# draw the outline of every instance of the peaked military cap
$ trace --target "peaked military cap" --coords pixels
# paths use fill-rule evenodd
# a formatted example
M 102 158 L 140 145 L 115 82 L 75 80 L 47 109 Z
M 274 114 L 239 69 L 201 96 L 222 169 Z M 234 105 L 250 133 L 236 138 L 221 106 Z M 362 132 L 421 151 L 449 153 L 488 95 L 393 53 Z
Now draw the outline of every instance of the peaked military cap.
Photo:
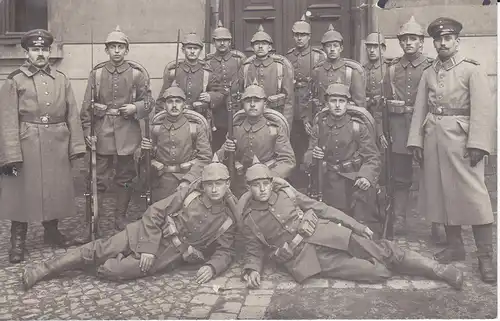
M 213 39 L 232 39 L 232 36 L 229 29 L 225 28 L 220 20 L 219 21 L 217 27 L 213 32 Z
M 398 34 L 396 35 L 399 37 L 405 35 L 411 35 L 424 36 L 424 31 L 423 26 L 416 22 L 416 21 L 413 15 L 411 17 L 408 22 L 407 22 L 401 26 Z
M 336 31 L 333 26 L 334 25 L 330 24 L 328 29 L 326 33 L 322 36 L 321 43 L 324 44 L 329 42 L 333 42 L 335 41 L 339 42 L 343 42 L 343 38 L 340 32 Z
M 181 98 L 184 100 L 186 100 L 186 96 L 184 92 L 181 88 L 177 86 L 176 82 L 174 81 L 171 86 L 172 87 L 167 88 L 163 94 L 163 98 L 166 99 L 170 98 L 171 97 L 176 97 Z
M 183 40 L 181 44 L 186 45 L 190 44 L 199 46 L 203 48 L 203 43 L 200 38 L 195 32 L 192 32 L 185 35 Z
M 219 161 L 217 154 L 214 154 L 212 161 L 209 165 L 205 166 L 202 172 L 202 179 L 201 177 L 202 182 L 211 181 L 222 180 L 226 180 L 230 178 L 229 172 L 227 167 Z
M 245 177 L 246 181 L 249 182 L 259 179 L 271 179 L 272 177 L 271 172 L 267 165 L 260 163 L 259 159 L 254 154 L 252 166 L 249 167 L 246 172 Z
M 257 41 L 265 41 L 271 44 L 273 44 L 273 41 L 270 35 L 264 31 L 264 29 L 262 25 L 259 25 L 258 31 L 254 34 L 250 42 L 252 44 Z
M 371 33 L 366 37 L 365 44 L 382 45 L 386 45 L 384 36 L 380 33 L 374 32 L 375 33 Z
M 255 97 L 257 98 L 264 99 L 267 97 L 265 92 L 263 88 L 259 86 L 256 79 L 254 79 L 253 83 L 249 86 L 247 87 L 242 95 L 241 99 L 243 100 L 247 98 Z
M 338 83 L 334 83 L 334 84 L 329 85 L 325 93 L 325 97 L 330 96 L 342 96 L 347 98 L 351 98 L 349 87 L 343 84 Z
M 108 35 L 106 39 L 105 44 L 114 43 L 119 43 L 126 44 L 128 47 L 129 43 L 129 40 L 125 33 L 123 33 L 118 25 L 117 25 L 115 29 L 111 32 Z
M 292 32 L 295 33 L 302 33 L 311 34 L 311 27 L 309 23 L 307 21 L 306 23 L 305 15 L 302 15 L 301 19 L 300 20 L 295 22 L 292 27 Z
M 451 18 L 444 17 L 440 17 L 435 20 L 428 25 L 427 31 L 430 36 L 434 38 L 447 34 L 454 34 L 458 35 L 463 27 L 461 23 Z
M 50 47 L 54 40 L 53 35 L 49 31 L 42 29 L 34 29 L 29 31 L 24 34 L 21 40 L 21 47 L 27 50 L 30 47 Z

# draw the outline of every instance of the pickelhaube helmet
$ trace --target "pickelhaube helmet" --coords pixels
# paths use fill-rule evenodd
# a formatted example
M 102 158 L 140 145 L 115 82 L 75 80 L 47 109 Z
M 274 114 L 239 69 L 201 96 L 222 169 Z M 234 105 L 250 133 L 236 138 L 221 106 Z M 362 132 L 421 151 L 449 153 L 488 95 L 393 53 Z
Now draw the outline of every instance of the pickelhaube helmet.
M 262 25 L 259 25 L 258 31 L 254 34 L 250 42 L 252 44 L 257 41 L 266 41 L 270 43 L 271 44 L 273 44 L 273 41 L 270 35 L 264 31 L 264 29 Z
M 333 95 L 338 96 L 342 96 L 348 99 L 352 98 L 351 97 L 349 87 L 343 84 L 338 83 L 334 83 L 334 84 L 329 85 L 325 93 L 325 97 L 331 96 Z
M 178 87 L 176 82 L 175 79 L 171 86 L 165 90 L 162 97 L 165 99 L 167 99 L 171 97 L 176 97 L 181 98 L 185 101 L 186 100 L 186 96 L 184 91 L 179 87 Z
M 202 182 L 211 181 L 222 180 L 226 180 L 230 178 L 229 172 L 227 167 L 219 161 L 217 154 L 214 154 L 213 158 L 211 163 L 204 167 L 201 178 Z
M 232 36 L 229 29 L 225 28 L 220 20 L 219 19 L 217 26 L 217 27 L 213 32 L 213 39 L 232 39 Z
M 339 42 L 343 42 L 343 38 L 339 31 L 334 30 L 334 28 L 332 24 L 330 24 L 328 29 L 326 33 L 322 36 L 321 43 L 324 44 L 330 42 L 335 42 L 333 41 Z
M 182 42 L 183 45 L 189 45 L 187 44 L 196 45 L 202 47 L 203 47 L 203 43 L 200 38 L 195 32 L 192 32 L 185 35 Z
M 120 43 L 124 44 L 128 46 L 129 44 L 129 40 L 127 36 L 121 31 L 119 26 L 117 25 L 115 29 L 111 32 L 108 35 L 106 39 L 105 44 L 114 43 Z
M 50 47 L 54 40 L 53 35 L 49 31 L 42 29 L 34 29 L 25 33 L 21 39 L 21 47 L 27 50 L 30 47 Z
M 267 165 L 260 163 L 259 159 L 254 155 L 253 160 L 252 166 L 249 167 L 246 172 L 245 177 L 246 181 L 249 182 L 259 179 L 268 179 L 272 178 L 272 175 L 270 170 Z
M 411 17 L 408 22 L 402 25 L 397 36 L 400 37 L 404 35 L 411 35 L 424 36 L 424 30 L 422 26 L 418 23 L 416 21 L 413 15 Z
M 365 44 L 382 45 L 386 45 L 384 36 L 380 33 L 374 32 L 375 33 L 371 33 L 366 37 Z
M 261 86 L 259 86 L 256 79 L 254 79 L 253 83 L 245 89 L 244 93 L 242 95 L 241 99 L 243 100 L 247 98 L 254 97 L 258 98 L 263 99 L 267 98 L 266 94 L 264 90 Z
M 305 15 L 302 15 L 302 16 L 300 20 L 295 22 L 292 27 L 292 32 L 295 33 L 300 33 L 311 34 L 311 27 L 309 23 L 307 21 L 306 23 Z

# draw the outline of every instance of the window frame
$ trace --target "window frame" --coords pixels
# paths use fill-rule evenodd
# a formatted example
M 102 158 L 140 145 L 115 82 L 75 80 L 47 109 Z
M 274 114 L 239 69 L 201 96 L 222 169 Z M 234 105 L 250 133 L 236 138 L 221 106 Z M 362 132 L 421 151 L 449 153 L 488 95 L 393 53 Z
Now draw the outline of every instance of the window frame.
M 10 45 L 19 44 L 23 35 L 25 34 L 25 32 L 15 31 L 11 31 L 16 29 L 16 0 L 0 0 L 0 44 L 5 44 Z M 47 28 L 48 26 L 48 16 L 47 18 Z

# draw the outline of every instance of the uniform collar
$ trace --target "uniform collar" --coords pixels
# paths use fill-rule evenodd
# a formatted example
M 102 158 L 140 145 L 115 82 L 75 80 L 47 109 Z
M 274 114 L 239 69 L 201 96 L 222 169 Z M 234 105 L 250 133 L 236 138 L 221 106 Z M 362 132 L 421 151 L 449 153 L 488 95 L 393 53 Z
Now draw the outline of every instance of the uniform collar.
M 126 62 L 124 61 L 121 65 L 117 66 L 113 65 L 110 60 L 105 64 L 105 68 L 111 73 L 116 73 L 114 72 L 121 73 L 122 73 L 130 68 L 130 65 Z
M 245 130 L 245 131 L 250 132 L 250 131 L 255 132 L 259 130 L 265 126 L 267 122 L 266 117 L 262 116 L 257 123 L 256 123 L 252 125 L 249 121 L 248 123 L 248 118 L 244 120 L 243 124 L 242 125 Z
M 263 65 L 265 67 L 269 66 L 273 61 L 269 54 L 265 59 L 261 60 L 261 59 L 256 58 L 253 60 L 253 64 L 257 67 L 260 67 L 258 66 Z
M 207 195 L 203 193 L 201 197 L 200 196 L 200 200 L 207 209 L 211 210 L 211 213 L 219 213 L 225 210 L 226 206 L 225 207 L 225 202 L 224 200 L 221 202 L 214 205 Z
M 272 191 L 269 199 L 267 202 L 263 202 L 257 201 L 253 198 L 251 199 L 249 208 L 252 210 L 265 210 L 269 208 L 269 205 L 273 205 L 276 203 L 278 196 L 278 194 L 274 191 Z
M 200 69 L 202 68 L 202 64 L 198 60 L 196 64 L 192 65 L 188 63 L 185 61 L 181 63 L 181 67 L 185 72 L 190 73 L 194 73 Z
M 184 125 L 187 121 L 187 119 L 184 115 L 180 115 L 176 122 L 172 122 L 165 117 L 163 123 L 166 128 L 170 130 L 171 129 L 177 129 Z
M 422 54 L 420 54 L 417 58 L 411 61 L 410 61 L 406 55 L 403 55 L 401 59 L 400 60 L 401 65 L 405 68 L 411 63 L 413 67 L 416 67 L 423 63 L 425 60 L 426 62 L 426 57 Z
M 464 60 L 464 57 L 458 53 L 455 55 L 443 62 L 439 58 L 434 60 L 433 67 L 435 71 L 439 71 L 441 69 L 449 70 L 460 63 Z
M 332 115 L 329 113 L 327 117 L 327 124 L 329 127 L 333 127 L 340 128 L 344 126 L 351 121 L 351 117 L 350 115 L 346 113 L 341 119 L 337 119 Z
M 41 72 L 55 79 L 56 73 L 56 71 L 53 67 L 52 69 L 48 63 L 44 68 L 40 69 L 28 62 L 25 62 L 20 68 L 20 69 L 26 76 L 31 77 L 36 74 L 36 73 Z
M 215 53 L 214 58 L 219 61 L 223 61 L 221 60 L 227 61 L 231 58 L 232 54 L 230 50 L 229 50 L 223 55 L 221 55 L 217 52 Z
M 297 47 L 295 48 L 293 53 L 297 56 L 302 55 L 300 56 L 304 56 L 311 52 L 311 47 L 309 44 L 308 47 L 304 48 L 303 50 L 299 50 Z
M 374 69 L 378 69 L 380 66 L 380 61 L 378 58 L 374 63 L 370 62 L 367 63 L 364 67 L 369 70 Z
M 332 63 L 331 61 L 327 60 L 324 62 L 323 66 L 325 70 L 328 70 L 332 68 L 335 69 L 337 69 L 345 65 L 345 62 L 341 57 L 334 62 Z

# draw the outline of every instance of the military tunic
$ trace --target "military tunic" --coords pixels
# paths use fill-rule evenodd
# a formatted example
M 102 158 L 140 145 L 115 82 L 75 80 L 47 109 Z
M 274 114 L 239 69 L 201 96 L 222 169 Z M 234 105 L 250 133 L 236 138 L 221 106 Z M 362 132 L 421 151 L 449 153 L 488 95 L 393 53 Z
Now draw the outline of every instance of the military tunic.
M 454 225 L 480 225 L 492 223 L 494 219 L 488 192 L 484 180 L 484 159 L 474 167 L 470 167 L 470 158 L 466 156 L 467 148 L 476 148 L 491 153 L 495 142 L 495 131 L 496 109 L 486 73 L 477 62 L 467 59 L 460 54 L 456 55 L 444 62 L 437 60 L 425 70 L 419 85 L 408 141 L 408 147 L 416 146 L 424 149 L 424 164 L 419 196 L 419 208 L 422 213 L 426 213 L 432 222 Z M 463 113 L 463 115 L 445 115 L 447 111 Z
M 18 176 L 0 176 L 0 218 L 24 222 L 34 222 L 47 221 L 77 215 L 74 202 L 73 176 L 70 160 L 82 155 L 86 152 L 81 124 L 78 114 L 78 109 L 69 79 L 64 74 L 49 66 L 41 70 L 30 64 L 26 63 L 8 76 L 0 90 L 0 167 L 12 163 L 23 162 Z
M 377 183 L 381 165 L 380 156 L 374 140 L 371 136 L 365 124 L 347 114 L 340 119 L 335 119 L 328 110 L 320 113 L 314 120 L 313 133 L 309 142 L 309 147 L 305 157 L 305 162 L 310 165 L 313 161 L 312 152 L 315 146 L 324 147 L 325 156 L 323 160 L 326 164 L 324 180 L 324 199 L 327 204 L 350 214 L 352 200 L 358 199 L 367 204 L 370 192 L 357 189 L 352 187 L 356 179 L 360 177 L 366 178 L 371 184 L 371 190 Z M 375 191 L 370 191 L 372 195 Z
M 292 128 L 294 113 L 294 87 L 293 82 L 294 78 L 293 71 L 288 69 L 285 63 L 278 57 L 270 56 L 262 60 L 252 56 L 244 62 L 243 68 L 240 68 L 238 79 L 240 83 L 240 91 L 243 92 L 245 88 L 249 86 L 256 80 L 259 86 L 263 88 L 268 98 L 271 96 L 279 94 L 285 94 L 283 104 L 280 108 L 270 107 L 277 110 L 283 114 Z M 281 68 L 282 72 L 281 78 L 278 73 L 278 72 Z M 278 66 L 280 64 L 280 69 Z
M 373 63 L 369 62 L 363 66 L 365 71 L 366 81 L 366 97 L 367 103 L 366 107 L 374 117 L 376 121 L 377 139 L 383 133 L 382 120 L 382 106 L 377 106 L 376 102 L 374 98 L 378 98 L 382 97 L 383 79 L 384 75 L 387 73 L 387 69 L 390 61 L 384 60 L 381 68 L 380 60 Z
M 171 120 L 165 117 L 162 124 L 152 126 L 152 137 L 154 146 L 152 157 L 167 167 L 172 165 L 176 166 L 186 163 L 191 162 L 190 168 L 176 170 L 175 172 L 159 171 L 157 180 L 153 184 L 153 192 L 152 190 L 153 201 L 158 201 L 172 194 L 182 180 L 191 183 L 195 180 L 200 177 L 204 166 L 210 163 L 212 153 L 206 131 L 201 125 L 189 121 L 186 116 L 182 115 L 180 117 Z
M 365 107 L 366 105 L 366 94 L 364 72 L 363 67 L 358 63 L 344 58 L 340 58 L 335 61 L 325 60 L 314 67 L 313 72 L 314 93 L 321 104 L 324 104 L 325 100 L 325 92 L 329 85 L 335 83 L 342 83 L 349 87 L 352 98 L 352 100 L 356 106 Z
M 329 277 L 356 281 L 377 282 L 383 281 L 393 275 L 387 267 L 397 266 L 402 260 L 405 252 L 394 243 L 384 240 L 375 242 L 360 236 L 366 227 L 340 211 L 323 203 L 313 200 L 295 190 L 293 197 L 280 186 L 274 184 L 273 191 L 270 198 L 267 202 L 259 202 L 252 199 L 245 204 L 246 194 L 239 200 L 238 208 L 243 208 L 242 225 L 241 231 L 245 246 L 244 271 L 253 270 L 262 273 L 264 260 L 269 252 L 274 252 L 286 242 L 290 245 L 297 234 L 298 225 L 304 217 L 302 213 L 312 209 L 319 219 L 314 232 L 310 237 L 305 236 L 303 241 L 295 248 L 293 257 L 283 264 L 287 270 L 297 282 L 301 282 L 312 276 L 319 274 Z
M 203 253 L 205 260 L 204 264 L 213 267 L 216 276 L 225 271 L 230 264 L 234 256 L 234 240 L 237 221 L 235 214 L 235 208 L 229 204 L 237 201 L 231 194 L 222 204 L 213 204 L 203 192 L 195 191 L 195 196 L 186 207 L 185 200 L 191 193 L 192 187 L 177 191 L 167 198 L 155 203 L 148 208 L 141 220 L 128 224 L 125 230 L 107 239 L 101 239 L 89 243 L 78 248 L 86 262 L 99 266 L 97 275 L 103 278 L 114 280 L 122 280 L 133 279 L 156 273 L 182 261 L 182 253 L 188 245 Z M 139 265 L 141 253 L 155 254 L 156 259 L 153 265 L 147 273 L 141 272 Z M 171 217 L 178 232 L 178 237 L 182 244 L 176 247 L 172 241 L 172 236 L 167 233 L 168 222 L 167 217 Z

